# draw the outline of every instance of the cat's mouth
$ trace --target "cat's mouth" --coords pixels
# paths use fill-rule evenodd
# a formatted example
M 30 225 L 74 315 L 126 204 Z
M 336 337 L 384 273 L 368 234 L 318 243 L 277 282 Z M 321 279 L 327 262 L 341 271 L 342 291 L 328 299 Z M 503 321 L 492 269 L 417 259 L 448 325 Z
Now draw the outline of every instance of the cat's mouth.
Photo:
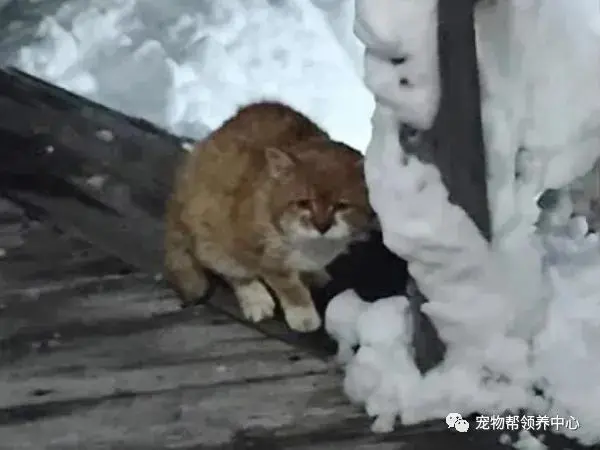
M 352 231 L 348 224 L 343 221 L 336 220 L 331 226 L 324 230 L 311 225 L 301 223 L 297 223 L 292 228 L 290 235 L 295 240 L 311 240 L 334 241 L 346 241 L 352 239 Z

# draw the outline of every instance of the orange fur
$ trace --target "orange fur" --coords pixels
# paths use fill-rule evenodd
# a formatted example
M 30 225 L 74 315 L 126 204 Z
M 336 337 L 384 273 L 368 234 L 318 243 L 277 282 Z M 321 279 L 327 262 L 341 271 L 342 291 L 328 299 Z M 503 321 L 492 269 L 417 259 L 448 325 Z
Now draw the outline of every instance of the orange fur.
M 354 149 L 333 140 L 311 120 L 288 106 L 275 102 L 258 102 L 240 109 L 235 115 L 196 146 L 178 170 L 174 190 L 167 206 L 165 250 L 167 276 L 180 293 L 185 305 L 207 292 L 208 284 L 203 268 L 209 269 L 221 275 L 233 288 L 244 314 L 249 320 L 258 321 L 272 316 L 275 303 L 265 284 L 271 288 L 279 300 L 287 322 L 292 329 L 303 332 L 314 331 L 321 323 L 309 291 L 302 280 L 304 275 L 322 282 L 328 277 L 324 268 L 354 241 L 364 235 L 371 223 L 373 213 L 369 205 L 362 167 L 362 155 Z

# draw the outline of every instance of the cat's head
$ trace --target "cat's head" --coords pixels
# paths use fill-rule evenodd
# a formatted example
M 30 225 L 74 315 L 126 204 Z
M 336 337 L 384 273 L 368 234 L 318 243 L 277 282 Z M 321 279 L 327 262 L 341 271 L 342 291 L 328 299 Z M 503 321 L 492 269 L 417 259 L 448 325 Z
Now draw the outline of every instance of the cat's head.
M 267 172 L 273 183 L 270 201 L 273 222 L 286 237 L 293 240 L 299 240 L 321 238 L 350 241 L 364 238 L 369 230 L 373 227 L 374 213 L 369 203 L 363 168 L 363 157 L 359 152 L 341 143 L 329 140 L 314 140 L 301 143 L 287 149 L 271 148 L 266 149 Z

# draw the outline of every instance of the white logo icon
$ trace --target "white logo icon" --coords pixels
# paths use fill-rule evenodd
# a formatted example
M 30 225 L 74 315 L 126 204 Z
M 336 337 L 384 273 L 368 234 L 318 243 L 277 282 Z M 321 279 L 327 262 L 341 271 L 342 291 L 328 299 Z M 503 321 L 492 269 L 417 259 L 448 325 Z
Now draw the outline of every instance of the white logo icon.
M 469 424 L 468 420 L 460 419 L 455 422 L 454 428 L 459 432 L 463 433 L 468 431 L 469 429 Z
M 469 422 L 461 418 L 463 417 L 458 413 L 451 413 L 446 416 L 446 422 L 449 428 L 455 428 L 459 432 L 463 433 L 468 431 L 469 427 Z
M 462 419 L 462 418 L 461 414 L 457 413 L 449 413 L 446 417 L 446 422 L 448 426 L 448 428 L 452 428 L 454 427 L 457 420 Z

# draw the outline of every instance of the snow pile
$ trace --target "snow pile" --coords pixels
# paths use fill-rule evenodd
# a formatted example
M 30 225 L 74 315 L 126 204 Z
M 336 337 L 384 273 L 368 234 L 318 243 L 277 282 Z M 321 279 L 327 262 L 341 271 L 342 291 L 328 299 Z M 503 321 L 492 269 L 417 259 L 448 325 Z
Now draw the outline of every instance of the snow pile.
M 513 448 L 517 450 L 545 450 L 548 448 L 543 442 L 539 440 L 526 430 L 522 430 L 519 434 L 519 438 L 516 442 L 512 443 Z
M 476 11 L 476 22 L 484 99 L 482 106 L 488 163 L 488 189 L 495 250 L 503 257 L 508 282 L 521 288 L 526 303 L 519 313 L 519 320 L 513 327 L 522 335 L 534 335 L 542 327 L 547 293 L 544 287 L 547 283 L 542 276 L 542 254 L 539 240 L 532 232 L 540 214 L 537 199 L 546 189 L 557 189 L 567 194 L 569 184 L 590 170 L 600 155 L 600 85 L 597 81 L 600 73 L 599 18 L 598 3 L 594 0 L 585 0 L 574 3 L 563 0 L 534 0 L 526 2 L 512 1 L 481 3 Z M 568 195 L 563 195 L 563 200 L 556 205 L 561 211 L 545 211 L 556 224 L 564 224 L 572 207 Z
M 540 211 L 536 203 L 545 188 L 561 188 L 591 168 L 600 151 L 600 83 L 600 45 L 591 43 L 599 29 L 593 27 L 567 42 L 580 50 L 569 53 L 564 41 L 576 24 L 590 24 L 589 18 L 599 18 L 598 11 L 581 14 L 591 0 L 572 11 L 573 4 L 560 0 L 482 4 L 478 12 L 479 48 L 485 66 L 484 129 L 489 154 L 490 190 L 495 239 L 489 246 L 464 211 L 448 202 L 448 195 L 437 169 L 405 154 L 397 139 L 400 121 L 421 129 L 431 126 L 439 98 L 436 61 L 436 0 L 357 0 L 356 33 L 367 46 L 365 78 L 377 101 L 372 121 L 374 133 L 366 154 L 365 170 L 372 204 L 379 216 L 386 246 L 409 262 L 409 270 L 430 302 L 422 306 L 448 347 L 445 361 L 422 377 L 412 361 L 406 297 L 393 297 L 367 306 L 352 292 L 344 292 L 332 301 L 326 313 L 326 329 L 341 344 L 338 357 L 346 369 L 344 387 L 349 399 L 365 406 L 368 414 L 374 417 L 373 431 L 391 431 L 397 415 L 404 424 L 445 417 L 449 412 L 499 414 L 524 409 L 534 414 L 572 418 L 580 424 L 574 431 L 564 427 L 554 431 L 576 437 L 584 443 L 600 442 L 600 430 L 592 424 L 600 418 L 600 396 L 597 384 L 600 367 L 600 308 L 600 248 L 597 235 L 589 234 L 583 218 L 555 220 L 542 235 L 534 230 Z M 560 58 L 567 55 L 579 72 L 569 79 Z M 523 43 L 524 30 L 536 30 L 531 41 Z M 541 47 L 542 64 L 536 60 L 536 49 Z M 555 53 L 548 41 L 561 45 Z
M 578 217 L 570 221 L 563 229 L 545 237 L 546 256 L 551 283 L 555 294 L 550 304 L 546 326 L 534 341 L 533 374 L 552 402 L 549 408 L 553 415 L 558 414 L 563 417 L 573 416 L 579 420 L 580 429 L 571 434 L 586 443 L 597 443 L 600 439 L 600 431 L 597 425 L 600 420 L 600 387 L 598 383 L 600 376 L 600 256 L 599 235 L 588 231 L 585 219 Z
M 180 134 L 199 137 L 218 126 L 242 104 L 266 97 L 282 100 L 311 116 L 336 138 L 360 149 L 365 148 L 370 138 L 369 119 L 373 109 L 373 98 L 363 83 L 360 71 L 355 70 L 361 48 L 356 39 L 347 40 L 351 32 L 351 22 L 340 20 L 337 16 L 351 18 L 354 9 L 352 0 L 331 3 L 318 0 L 324 10 L 305 0 L 274 2 L 267 0 L 241 0 L 190 2 L 183 0 L 160 2 L 153 0 L 69 0 L 63 2 L 57 13 L 42 22 L 37 31 L 37 39 L 19 50 L 14 59 L 17 66 L 25 71 L 124 112 L 147 119 Z
M 409 270 L 430 302 L 425 307 L 432 318 L 441 336 L 449 345 L 449 351 L 478 343 L 484 344 L 495 334 L 504 334 L 512 320 L 512 309 L 505 304 L 508 297 L 515 305 L 520 299 L 519 292 L 512 292 L 499 272 L 503 264 L 489 250 L 488 245 L 464 211 L 447 200 L 448 195 L 437 168 L 404 154 L 398 139 L 398 124 L 403 121 L 417 128 L 429 127 L 434 119 L 439 93 L 437 75 L 437 51 L 436 44 L 437 4 L 436 0 L 391 2 L 387 0 L 365 1 L 357 5 L 357 33 L 364 41 L 372 59 L 379 61 L 371 68 L 386 75 L 371 76 L 371 85 L 378 101 L 373 118 L 373 137 L 367 151 L 365 167 L 371 202 L 379 217 L 386 246 L 409 261 Z M 402 31 L 411 29 L 410 24 L 420 24 L 416 32 L 412 32 L 404 39 Z M 403 90 L 416 90 L 420 95 L 404 95 Z M 390 17 L 402 17 L 402 24 L 394 24 Z M 391 81 L 408 78 L 406 85 Z M 400 58 L 406 58 L 400 65 L 393 62 Z M 478 323 L 473 323 L 472 317 L 478 317 Z M 394 90 L 384 97 L 387 89 Z M 374 84 L 374 80 L 380 81 L 382 85 Z
M 348 397 L 354 402 L 365 406 L 368 414 L 376 418 L 373 431 L 390 431 L 398 415 L 404 425 L 444 417 L 450 412 L 460 412 L 463 416 L 476 412 L 490 415 L 523 408 L 533 414 L 576 418 L 579 423 L 577 431 L 562 427 L 559 431 L 589 444 L 600 441 L 600 432 L 594 424 L 600 420 L 600 390 L 597 381 L 600 376 L 600 300 L 598 293 L 598 276 L 600 272 L 599 235 L 588 233 L 584 218 L 576 217 L 564 228 L 544 237 L 545 258 L 554 294 L 548 313 L 548 321 L 531 346 L 521 339 L 515 338 L 506 339 L 499 335 L 488 341 L 483 352 L 476 351 L 477 347 L 465 348 L 461 358 L 448 357 L 440 366 L 421 376 L 412 358 L 411 332 L 406 298 L 400 296 L 383 299 L 371 304 L 364 302 L 352 291 L 343 292 L 332 300 L 326 312 L 326 329 L 339 343 L 339 360 L 345 367 L 344 389 Z M 536 395 L 535 388 L 544 388 L 545 398 Z M 350 349 L 357 346 L 358 350 L 353 355 Z
M 355 403 L 365 405 L 369 414 L 377 417 L 372 430 L 384 432 L 392 430 L 399 410 L 403 402 L 408 402 L 411 393 L 420 379 L 420 374 L 412 362 L 409 346 L 411 340 L 410 319 L 407 299 L 402 296 L 389 297 L 370 304 L 364 302 L 352 291 L 345 291 L 334 298 L 328 306 L 326 314 L 326 329 L 329 334 L 335 337 L 338 343 L 338 361 L 347 365 L 344 389 L 349 398 Z M 351 349 L 356 345 L 361 345 L 354 356 Z

